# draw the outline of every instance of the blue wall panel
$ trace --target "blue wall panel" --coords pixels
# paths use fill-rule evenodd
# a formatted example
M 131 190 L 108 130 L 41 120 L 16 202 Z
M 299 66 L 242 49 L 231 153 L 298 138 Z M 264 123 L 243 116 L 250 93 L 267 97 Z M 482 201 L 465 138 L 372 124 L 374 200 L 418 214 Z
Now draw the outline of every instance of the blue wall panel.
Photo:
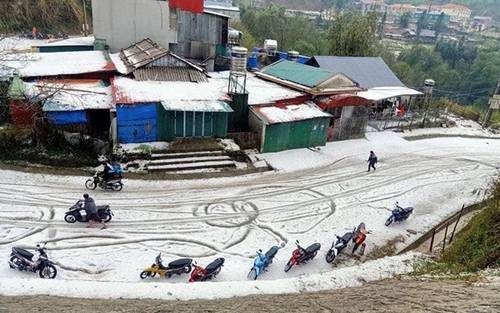
M 45 112 L 48 119 L 52 122 L 57 125 L 84 124 L 88 122 L 87 115 L 85 111 L 81 110 L 82 111 L 53 111 Z
M 118 139 L 120 143 L 136 143 L 158 141 L 157 118 L 157 103 L 146 103 L 148 104 L 121 105 L 117 105 L 116 109 L 117 113 Z

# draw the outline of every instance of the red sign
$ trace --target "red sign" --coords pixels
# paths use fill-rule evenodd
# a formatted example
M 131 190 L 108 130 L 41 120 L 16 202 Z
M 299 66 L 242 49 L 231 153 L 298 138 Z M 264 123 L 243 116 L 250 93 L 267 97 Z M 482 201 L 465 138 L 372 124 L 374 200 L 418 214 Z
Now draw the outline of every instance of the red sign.
M 169 7 L 172 8 L 176 8 L 184 11 L 188 11 L 194 13 L 203 13 L 204 9 L 204 0 L 169 0 Z

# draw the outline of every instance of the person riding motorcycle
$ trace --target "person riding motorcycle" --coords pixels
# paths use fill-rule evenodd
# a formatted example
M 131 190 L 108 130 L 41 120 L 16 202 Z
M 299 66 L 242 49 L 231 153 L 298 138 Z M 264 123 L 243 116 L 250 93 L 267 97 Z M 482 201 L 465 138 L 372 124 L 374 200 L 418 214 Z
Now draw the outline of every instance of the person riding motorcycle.
M 103 159 L 105 160 L 102 160 L 103 171 L 99 173 L 98 172 L 98 176 L 102 177 L 103 181 L 106 183 L 113 179 L 114 178 L 121 178 L 121 168 L 119 164 L 113 162 L 109 162 L 107 159 Z
M 101 223 L 104 229 L 106 226 L 99 216 L 98 213 L 97 207 L 93 198 L 91 198 L 87 193 L 83 195 L 84 200 L 83 203 L 83 208 L 85 211 L 87 215 L 87 219 L 91 225 L 93 223 Z M 91 226 L 90 224 L 89 227 Z

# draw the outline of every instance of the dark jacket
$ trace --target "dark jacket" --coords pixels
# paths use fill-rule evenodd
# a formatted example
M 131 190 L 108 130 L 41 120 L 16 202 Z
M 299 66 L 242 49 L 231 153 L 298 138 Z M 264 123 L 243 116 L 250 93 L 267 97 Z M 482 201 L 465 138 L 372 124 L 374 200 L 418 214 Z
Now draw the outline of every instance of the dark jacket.
M 84 200 L 84 209 L 87 213 L 88 214 L 97 213 L 97 208 L 94 199 L 90 197 L 89 197 L 85 199 Z
M 378 159 L 377 161 L 377 155 L 376 157 L 375 153 L 370 153 L 370 155 L 368 161 L 368 162 L 373 163 L 377 163 Z

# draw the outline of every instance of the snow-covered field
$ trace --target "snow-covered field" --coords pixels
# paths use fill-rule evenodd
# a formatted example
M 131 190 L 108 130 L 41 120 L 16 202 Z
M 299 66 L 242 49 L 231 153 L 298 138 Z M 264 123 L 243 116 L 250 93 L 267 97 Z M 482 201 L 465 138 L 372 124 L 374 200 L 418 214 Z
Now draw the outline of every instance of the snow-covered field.
M 5 261 L 0 268 L 0 294 L 60 294 L 68 296 L 95 296 L 102 289 L 101 297 L 147 297 L 173 299 L 226 297 L 260 292 L 271 293 L 309 291 L 359 284 L 359 279 L 371 280 L 407 271 L 412 255 L 378 260 L 360 264 L 364 259 L 352 258 L 347 255 L 340 258 L 336 268 L 324 262 L 324 256 L 336 234 L 341 235 L 363 221 L 371 232 L 367 239 L 366 255 L 396 238 L 405 238 L 400 247 L 409 243 L 462 206 L 479 200 L 481 193 L 497 172 L 500 164 L 500 140 L 488 139 L 442 138 L 408 142 L 393 133 L 373 133 L 366 139 L 332 143 L 318 151 L 304 149 L 259 155 L 281 171 L 240 177 L 182 181 L 154 181 L 126 180 L 124 190 L 119 193 L 96 191 L 92 194 L 98 204 L 110 204 L 116 216 L 106 230 L 86 228 L 84 224 L 66 224 L 63 219 L 65 210 L 84 194 L 84 177 L 68 177 L 0 171 L 0 255 Z M 162 282 L 159 278 L 141 281 L 138 274 L 151 263 L 160 251 L 165 262 L 179 257 L 192 257 L 202 266 L 219 256 L 226 258 L 225 266 L 215 282 L 186 285 L 188 276 L 178 276 Z M 58 263 L 59 272 L 55 282 L 47 282 L 32 274 L 13 271 L 6 264 L 12 246 L 34 247 L 37 242 L 48 242 L 49 257 Z M 304 266 L 295 267 L 288 273 L 282 272 L 297 238 L 304 246 L 319 241 L 322 246 L 319 256 Z M 244 282 L 258 248 L 266 250 L 273 245 L 283 245 L 269 269 L 257 282 Z M 404 206 L 415 206 L 415 212 L 408 221 L 386 228 L 384 223 L 395 200 Z M 374 150 L 379 158 L 377 171 L 368 173 L 366 162 L 369 150 Z

